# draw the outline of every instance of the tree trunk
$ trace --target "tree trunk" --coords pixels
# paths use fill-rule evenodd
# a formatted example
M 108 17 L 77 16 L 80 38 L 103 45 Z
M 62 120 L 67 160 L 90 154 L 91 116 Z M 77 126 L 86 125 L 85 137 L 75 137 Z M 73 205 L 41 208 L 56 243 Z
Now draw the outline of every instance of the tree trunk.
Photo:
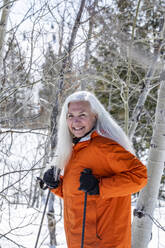
M 11 5 L 11 1 L 9 0 L 4 0 L 3 3 L 1 18 L 0 23 L 0 70 L 2 70 L 3 58 L 4 47 L 6 34 L 7 23 L 9 15 Z
M 165 71 L 162 75 L 162 79 L 158 95 L 157 107 L 156 108 L 155 127 L 154 127 L 150 150 L 148 164 L 148 183 L 146 187 L 140 192 L 140 194 L 137 205 L 137 210 L 141 210 L 150 215 L 153 216 L 154 211 L 159 191 L 160 183 L 164 168 L 165 164 L 165 82 L 163 76 L 165 79 Z M 134 217 L 132 228 L 132 248 L 147 248 L 152 234 L 152 222 L 146 214 L 143 218 Z
M 90 51 L 91 44 L 91 40 L 93 31 L 94 23 L 94 18 L 96 6 L 98 5 L 98 0 L 97 0 L 92 3 L 94 4 L 92 4 L 88 7 L 89 17 L 89 24 L 87 38 L 85 50 L 85 54 L 84 69 L 84 73 L 86 73 L 88 69 L 89 60 L 91 55 L 91 49 Z M 87 83 L 86 78 L 82 80 L 81 85 L 81 90 L 86 90 Z
M 51 193 L 50 195 L 48 207 L 49 208 L 47 213 L 48 225 L 49 232 L 50 238 L 50 248 L 56 248 L 57 243 L 56 238 L 56 223 L 55 216 L 54 207 L 55 195 Z

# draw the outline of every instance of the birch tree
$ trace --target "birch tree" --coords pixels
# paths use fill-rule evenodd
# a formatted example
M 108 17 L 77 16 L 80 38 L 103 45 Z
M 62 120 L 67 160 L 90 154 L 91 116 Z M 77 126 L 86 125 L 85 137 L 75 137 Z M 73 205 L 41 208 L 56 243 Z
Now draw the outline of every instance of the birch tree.
M 148 161 L 148 183 L 146 187 L 141 191 L 137 204 L 136 209 L 141 211 L 143 216 L 140 218 L 137 216 L 134 217 L 132 228 L 132 248 L 144 248 L 148 247 L 148 245 L 152 237 L 152 221 L 148 217 L 149 214 L 152 218 L 153 217 L 159 191 L 161 179 L 163 172 L 165 164 L 165 137 L 164 139 L 165 133 L 165 71 L 163 70 L 160 77 L 160 86 L 158 94 L 157 104 L 155 116 L 155 123 L 153 128 L 153 132 L 150 149 Z M 165 21 L 164 23 L 160 37 L 160 42 L 165 39 Z M 159 53 L 164 45 L 159 48 Z
M 138 247 L 144 248 L 148 247 L 149 241 L 151 240 L 152 226 L 152 222 L 145 213 L 150 214 L 148 215 L 153 216 L 159 191 L 160 183 L 164 168 L 165 164 L 165 138 L 164 140 L 165 128 L 165 82 L 163 77 L 162 80 L 159 91 L 157 107 L 156 109 L 155 122 L 153 133 L 148 161 L 148 183 L 146 187 L 141 192 L 137 204 L 136 209 L 141 211 L 144 213 L 144 217 L 141 218 L 135 217 L 134 218 L 132 229 L 132 248 L 140 248 Z M 161 74 L 165 77 L 165 73 Z

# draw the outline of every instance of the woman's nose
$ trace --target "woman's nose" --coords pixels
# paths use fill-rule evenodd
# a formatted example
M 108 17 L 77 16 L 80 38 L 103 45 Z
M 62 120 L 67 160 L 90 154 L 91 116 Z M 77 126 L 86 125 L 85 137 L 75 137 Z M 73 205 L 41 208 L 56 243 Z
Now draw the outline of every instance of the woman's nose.
M 80 118 L 78 117 L 74 117 L 73 120 L 74 123 L 80 122 Z

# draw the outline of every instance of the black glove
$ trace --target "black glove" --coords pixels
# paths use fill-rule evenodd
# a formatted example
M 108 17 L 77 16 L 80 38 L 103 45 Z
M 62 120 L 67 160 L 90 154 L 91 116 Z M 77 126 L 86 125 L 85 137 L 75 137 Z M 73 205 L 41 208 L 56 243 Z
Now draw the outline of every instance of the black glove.
M 99 182 L 97 178 L 93 175 L 91 169 L 87 169 L 89 168 L 85 169 L 83 170 L 85 171 L 81 172 L 80 181 L 80 185 L 79 190 L 81 190 L 85 192 L 88 192 L 89 195 L 95 195 L 99 194 Z
M 60 180 L 58 180 L 56 181 L 54 177 L 54 169 L 52 166 L 52 168 L 47 170 L 44 174 L 43 177 L 43 181 L 46 185 L 48 188 L 54 189 L 58 187 L 60 182 Z

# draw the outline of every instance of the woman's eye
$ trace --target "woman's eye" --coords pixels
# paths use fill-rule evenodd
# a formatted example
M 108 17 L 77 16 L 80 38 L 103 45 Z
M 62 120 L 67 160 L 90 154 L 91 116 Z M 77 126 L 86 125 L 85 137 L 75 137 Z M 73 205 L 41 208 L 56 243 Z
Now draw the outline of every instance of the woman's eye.
M 85 114 L 81 114 L 80 117 L 85 117 L 86 115 Z
M 73 116 L 74 115 L 68 115 L 68 117 L 70 120 Z

